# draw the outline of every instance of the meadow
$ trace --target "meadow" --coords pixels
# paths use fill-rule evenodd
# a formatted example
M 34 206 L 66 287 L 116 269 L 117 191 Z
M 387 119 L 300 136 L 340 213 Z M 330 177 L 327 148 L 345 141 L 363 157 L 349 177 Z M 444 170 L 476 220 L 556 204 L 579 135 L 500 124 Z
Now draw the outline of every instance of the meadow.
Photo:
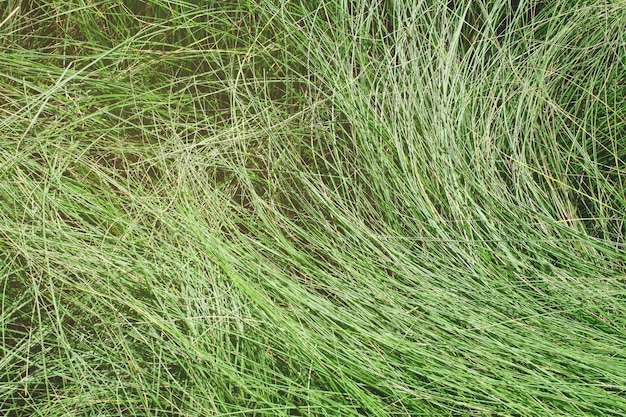
M 622 0 L 521 1 L 514 8 L 509 1 L 362 0 L 358 1 L 2 0 L 0 6 L 0 412 L 4 416 L 160 416 L 486 416 L 509 417 L 626 416 L 626 3 Z

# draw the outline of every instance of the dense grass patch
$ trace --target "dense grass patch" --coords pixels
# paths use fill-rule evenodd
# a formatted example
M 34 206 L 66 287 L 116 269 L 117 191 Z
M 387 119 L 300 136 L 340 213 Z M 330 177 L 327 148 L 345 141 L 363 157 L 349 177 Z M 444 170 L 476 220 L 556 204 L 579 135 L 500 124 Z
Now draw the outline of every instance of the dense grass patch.
M 6 416 L 262 416 L 621 416 L 626 414 L 626 237 L 626 4 L 622 1 L 520 2 L 514 9 L 508 1 L 252 1 L 114 0 L 3 1 L 0 10 L 0 411 Z

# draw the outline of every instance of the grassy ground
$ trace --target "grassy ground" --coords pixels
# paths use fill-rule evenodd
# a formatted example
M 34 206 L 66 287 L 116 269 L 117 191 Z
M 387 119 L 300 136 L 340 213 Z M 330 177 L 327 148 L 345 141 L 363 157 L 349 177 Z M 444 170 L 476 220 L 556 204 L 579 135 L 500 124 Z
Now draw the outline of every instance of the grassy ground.
M 514 13 L 506 1 L 318 1 L 50 0 L 0 1 L 0 412 L 7 416 L 621 416 L 626 414 L 626 42 L 624 1 L 523 2 Z

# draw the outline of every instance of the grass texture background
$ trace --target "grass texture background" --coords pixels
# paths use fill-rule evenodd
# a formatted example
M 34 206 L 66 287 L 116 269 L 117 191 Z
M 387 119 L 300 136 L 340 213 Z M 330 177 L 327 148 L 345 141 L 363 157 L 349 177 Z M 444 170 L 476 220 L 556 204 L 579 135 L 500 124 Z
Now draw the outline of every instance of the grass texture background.
M 626 238 L 626 4 L 623 0 L 532 2 L 483 1 L 363 1 L 3 0 L 0 11 L 0 414 L 13 416 L 626 416 Z

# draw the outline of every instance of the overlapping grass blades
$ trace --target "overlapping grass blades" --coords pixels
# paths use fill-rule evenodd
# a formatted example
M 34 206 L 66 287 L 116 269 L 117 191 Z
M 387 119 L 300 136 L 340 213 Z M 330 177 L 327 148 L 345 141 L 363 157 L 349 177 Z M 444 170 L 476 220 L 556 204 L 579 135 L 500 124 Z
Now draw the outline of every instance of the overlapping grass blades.
M 213 415 L 392 416 L 518 416 L 625 415 L 626 376 L 624 300 L 625 244 L 626 8 L 623 2 L 521 2 L 514 12 L 507 2 L 346 2 L 262 2 L 106 1 L 9 1 L 0 15 L 0 287 L 1 301 L 0 410 L 6 415 L 208 416 Z

